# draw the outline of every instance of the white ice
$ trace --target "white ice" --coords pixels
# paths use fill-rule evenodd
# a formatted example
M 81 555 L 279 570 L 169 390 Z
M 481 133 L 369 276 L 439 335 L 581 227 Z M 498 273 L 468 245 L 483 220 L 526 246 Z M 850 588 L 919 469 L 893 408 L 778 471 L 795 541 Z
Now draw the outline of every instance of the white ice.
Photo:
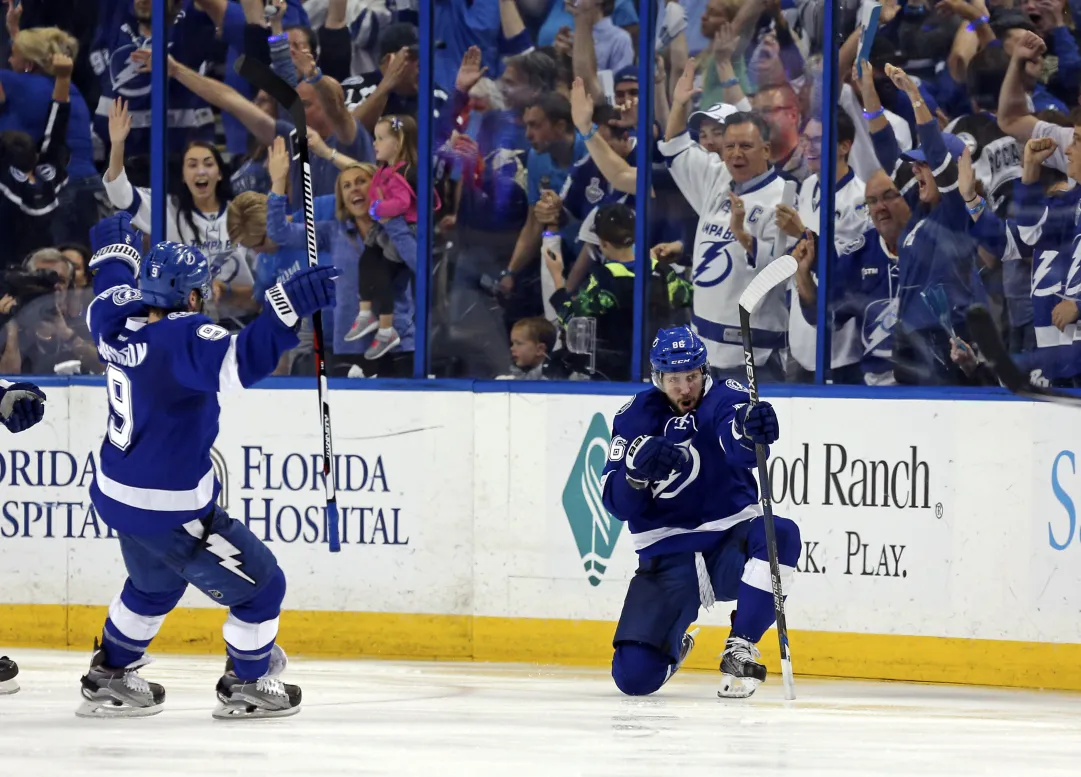
M 821 680 L 797 677 L 798 701 L 784 702 L 778 678 L 773 678 L 749 700 L 718 700 L 716 675 L 681 672 L 654 697 L 634 699 L 620 696 L 604 671 L 508 665 L 292 659 L 287 678 L 303 686 L 305 702 L 301 714 L 287 719 L 239 722 L 212 721 L 213 689 L 223 664 L 219 658 L 161 656 L 142 674 L 167 686 L 166 710 L 156 717 L 134 720 L 77 720 L 78 682 L 89 653 L 19 650 L 6 651 L 20 663 L 22 692 L 0 698 L 0 774 L 4 777 L 113 777 L 117 775 L 207 777 L 226 775 L 498 775 L 502 777 L 662 777 L 812 775 L 1012 775 L 1081 775 L 1081 694 L 942 686 Z

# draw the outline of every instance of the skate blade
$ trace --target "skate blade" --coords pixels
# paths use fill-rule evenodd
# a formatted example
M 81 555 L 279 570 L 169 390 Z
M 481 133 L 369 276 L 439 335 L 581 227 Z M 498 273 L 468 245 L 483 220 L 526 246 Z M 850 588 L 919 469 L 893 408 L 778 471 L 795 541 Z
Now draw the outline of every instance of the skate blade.
M 16 693 L 20 690 L 20 686 L 14 678 L 6 681 L 0 681 L 0 695 L 11 695 Z
M 755 678 L 745 677 L 738 677 L 726 674 L 722 674 L 721 686 L 718 692 L 718 697 L 723 698 L 746 698 L 751 696 L 761 682 Z
M 75 713 L 77 717 L 84 718 L 136 718 L 153 716 L 160 713 L 163 709 L 163 704 L 154 705 L 147 707 L 134 707 L 109 700 L 85 700 L 77 709 Z
M 256 719 L 279 718 L 291 716 L 300 713 L 301 707 L 299 706 L 275 710 L 269 710 L 241 702 L 243 703 L 222 703 L 212 712 L 212 718 L 220 720 L 233 720 Z

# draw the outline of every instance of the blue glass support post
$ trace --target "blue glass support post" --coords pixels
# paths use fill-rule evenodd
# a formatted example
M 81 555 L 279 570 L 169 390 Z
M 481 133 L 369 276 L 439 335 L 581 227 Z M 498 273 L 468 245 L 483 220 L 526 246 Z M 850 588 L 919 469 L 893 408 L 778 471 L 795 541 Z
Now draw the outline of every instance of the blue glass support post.
M 830 297 L 829 258 L 833 252 L 835 227 L 834 206 L 836 195 L 836 115 L 839 99 L 839 86 L 837 78 L 837 45 L 834 22 L 837 14 L 837 0 L 825 0 L 823 40 L 822 85 L 820 91 L 822 102 L 822 139 L 820 179 L 820 218 L 816 268 L 818 285 L 815 384 L 824 384 L 830 374 L 832 333 L 829 301 Z
M 648 286 L 651 274 L 650 245 L 649 246 L 652 180 L 652 154 L 655 142 L 653 137 L 654 95 L 654 41 L 657 11 L 654 0 L 639 0 L 638 82 L 639 86 L 638 114 L 637 118 L 638 138 L 636 149 L 636 217 L 633 326 L 631 364 L 631 380 L 636 383 L 643 379 L 644 331 L 647 322 Z
M 433 135 L 434 125 L 432 103 L 433 88 L 434 2 L 421 2 L 419 8 L 419 95 L 417 120 L 418 126 L 418 158 L 421 162 L 417 174 L 418 198 L 417 243 L 417 257 L 415 279 L 415 345 L 413 374 L 415 378 L 425 378 L 428 374 L 429 315 L 430 259 L 432 251 L 433 193 Z
M 152 16 L 151 131 L 151 238 L 152 244 L 166 240 L 166 225 L 168 165 L 168 73 L 167 68 L 169 19 L 167 15 L 167 0 L 153 0 Z

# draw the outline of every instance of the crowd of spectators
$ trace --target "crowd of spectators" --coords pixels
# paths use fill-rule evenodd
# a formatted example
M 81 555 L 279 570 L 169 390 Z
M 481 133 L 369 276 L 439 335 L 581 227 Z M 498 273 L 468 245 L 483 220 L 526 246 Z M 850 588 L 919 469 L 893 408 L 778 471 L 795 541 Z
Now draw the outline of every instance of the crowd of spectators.
M 761 305 L 751 321 L 756 360 L 767 381 L 814 381 L 820 297 L 824 297 L 833 383 L 972 384 L 989 380 L 965 328 L 965 312 L 976 303 L 990 307 L 1011 350 L 1035 380 L 1072 387 L 1081 377 L 1077 331 L 1081 262 L 1073 260 L 1079 212 L 1081 55 L 1070 0 L 840 0 L 832 42 L 823 38 L 823 0 L 656 0 L 648 5 L 656 33 L 647 51 L 639 45 L 640 3 L 630 0 L 434 0 L 434 42 L 418 41 L 420 0 L 168 0 L 168 238 L 200 248 L 215 274 L 207 314 L 233 330 L 259 313 L 263 292 L 307 263 L 299 169 L 291 152 L 295 128 L 280 107 L 234 74 L 239 55 L 263 59 L 300 92 L 308 125 L 319 261 L 339 268 L 337 307 L 324 321 L 332 375 L 356 377 L 412 375 L 416 343 L 427 338 L 429 374 L 442 377 L 641 380 L 631 373 L 636 271 L 644 265 L 646 346 L 658 327 L 690 322 L 706 342 L 715 378 L 743 375 L 736 299 L 758 270 L 785 253 L 797 257 L 798 275 Z M 149 229 L 151 0 L 3 0 L 9 66 L 0 79 L 0 373 L 100 373 L 86 329 L 88 229 L 103 214 L 124 208 L 142 231 Z M 835 181 L 833 246 L 818 255 L 822 175 Z M 419 117 L 419 47 L 432 44 L 430 116 Z M 823 51 L 838 49 L 838 105 L 824 105 Z M 310 329 L 277 374 L 311 373 Z M 822 139 L 835 110 L 835 169 L 823 171 Z M 647 201 L 636 198 L 643 147 L 651 183 Z M 421 156 L 418 125 L 432 126 L 433 157 Z M 431 212 L 430 244 L 417 246 L 418 221 Z M 418 267 L 427 267 L 428 300 L 416 299 Z M 428 332 L 416 331 L 416 306 L 428 306 Z M 421 168 L 429 168 L 433 191 L 418 191 Z M 653 113 L 642 125 L 638 107 L 648 94 Z M 653 83 L 639 83 L 643 57 Z

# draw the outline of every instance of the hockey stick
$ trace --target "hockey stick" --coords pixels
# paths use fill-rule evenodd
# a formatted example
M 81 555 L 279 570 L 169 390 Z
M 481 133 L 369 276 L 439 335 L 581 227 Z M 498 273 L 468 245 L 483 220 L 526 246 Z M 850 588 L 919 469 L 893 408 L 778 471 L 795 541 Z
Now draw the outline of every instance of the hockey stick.
M 295 128 L 294 147 L 302 169 L 304 210 L 308 265 L 313 268 L 318 264 L 314 209 L 305 112 L 303 104 L 296 90 L 278 76 L 264 62 L 241 54 L 235 62 L 235 71 L 258 90 L 265 91 L 289 113 Z M 340 552 L 339 521 L 336 499 L 336 487 L 332 446 L 332 437 L 325 357 L 321 310 L 313 314 L 313 344 L 317 370 L 318 392 L 323 440 L 323 470 L 325 485 L 328 538 L 329 548 L 332 553 Z
M 761 491 L 761 497 L 779 644 L 785 698 L 792 701 L 796 698 L 779 565 L 775 527 L 768 470 L 766 464 L 766 445 L 756 444 L 755 448 Z M 767 294 L 787 282 L 797 271 L 797 262 L 791 255 L 784 255 L 769 263 L 748 285 L 739 298 L 739 315 L 749 393 L 751 406 L 760 403 L 751 336 L 750 317 Z
M 1081 397 L 1050 389 L 1032 385 L 1028 377 L 1016 364 L 1010 356 L 1000 337 L 995 322 L 986 307 L 976 305 L 969 309 L 966 318 L 970 333 L 998 380 L 1013 394 L 1030 399 L 1077 407 L 1081 407 Z

